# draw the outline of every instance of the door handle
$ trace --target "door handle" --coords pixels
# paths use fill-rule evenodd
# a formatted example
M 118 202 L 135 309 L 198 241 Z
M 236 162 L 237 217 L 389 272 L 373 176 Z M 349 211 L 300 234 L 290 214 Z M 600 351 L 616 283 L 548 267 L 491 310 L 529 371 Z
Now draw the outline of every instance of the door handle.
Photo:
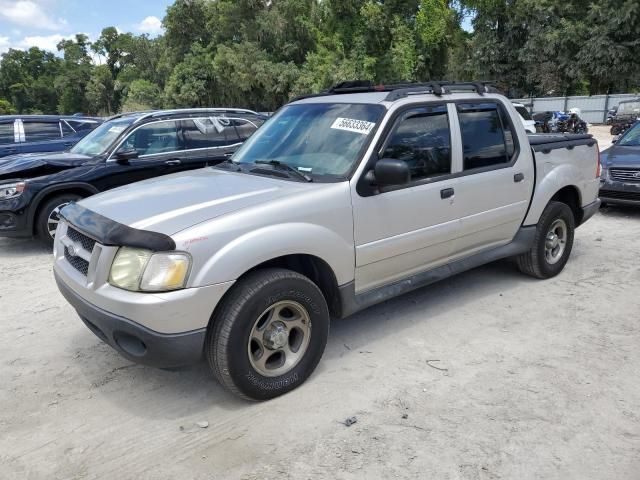
M 227 152 L 229 153 L 225 153 L 223 156 L 227 158 L 232 156 L 235 153 L 233 152 Z
M 524 180 L 524 178 L 525 178 L 523 173 L 518 173 L 514 175 L 514 182 L 517 183 L 518 183 Z
M 445 188 L 440 191 L 441 199 L 446 199 L 454 196 L 454 189 L 452 188 Z
M 173 159 L 165 161 L 165 164 L 171 166 L 179 165 L 181 164 L 181 160 L 177 159 Z

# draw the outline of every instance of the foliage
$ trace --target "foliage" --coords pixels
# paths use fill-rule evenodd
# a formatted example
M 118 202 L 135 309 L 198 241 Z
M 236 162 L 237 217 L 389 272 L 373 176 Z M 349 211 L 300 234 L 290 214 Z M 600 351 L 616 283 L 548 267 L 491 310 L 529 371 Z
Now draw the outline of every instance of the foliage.
M 26 51 L 9 50 L 0 61 L 0 111 L 112 114 L 121 111 L 167 107 L 220 106 L 247 107 L 260 110 L 274 110 L 295 95 L 322 90 L 340 81 L 363 78 L 378 82 L 492 79 L 510 95 L 601 93 L 633 90 L 639 88 L 640 3 L 634 0 L 175 0 L 164 17 L 165 34 L 155 38 L 119 32 L 115 27 L 106 27 L 93 43 L 84 35 L 60 42 L 57 55 L 34 47 Z M 465 31 L 461 25 L 471 17 L 473 30 Z

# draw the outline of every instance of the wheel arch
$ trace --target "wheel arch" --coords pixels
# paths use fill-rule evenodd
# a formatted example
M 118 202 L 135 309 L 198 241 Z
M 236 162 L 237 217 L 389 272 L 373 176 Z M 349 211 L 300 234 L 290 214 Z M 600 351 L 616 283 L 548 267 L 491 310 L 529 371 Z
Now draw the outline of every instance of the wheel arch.
M 75 182 L 73 183 L 66 183 L 48 187 L 39 192 L 35 197 L 32 203 L 32 207 L 29 212 L 28 220 L 32 233 L 35 234 L 36 224 L 35 220 L 39 215 L 43 205 L 51 198 L 58 195 L 67 194 L 76 194 L 84 197 L 93 195 L 100 192 L 99 190 L 90 184 L 79 182 Z

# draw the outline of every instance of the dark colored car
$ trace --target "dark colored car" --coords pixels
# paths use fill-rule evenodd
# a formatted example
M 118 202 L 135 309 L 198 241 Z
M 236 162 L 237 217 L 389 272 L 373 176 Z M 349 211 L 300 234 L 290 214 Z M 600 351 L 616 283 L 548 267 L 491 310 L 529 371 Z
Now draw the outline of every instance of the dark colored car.
M 631 100 L 621 101 L 618 106 L 616 113 L 612 118 L 610 123 L 611 127 L 610 133 L 613 135 L 620 135 L 630 128 L 640 117 L 640 98 Z
M 602 168 L 600 192 L 599 194 L 603 204 L 619 204 L 640 206 L 640 122 L 637 122 L 629 129 L 610 147 L 601 153 L 601 162 Z
M 217 164 L 226 160 L 267 118 L 252 111 L 236 109 L 192 109 L 124 114 L 110 119 L 91 132 L 68 151 L 59 153 L 16 155 L 0 159 L 0 236 L 27 237 L 35 235 L 46 243 L 52 243 L 58 221 L 59 210 L 68 203 L 112 188 L 158 176 Z
M 0 116 L 0 157 L 16 154 L 59 151 L 67 150 L 104 121 L 98 118 L 78 116 L 17 115 L 10 116 Z

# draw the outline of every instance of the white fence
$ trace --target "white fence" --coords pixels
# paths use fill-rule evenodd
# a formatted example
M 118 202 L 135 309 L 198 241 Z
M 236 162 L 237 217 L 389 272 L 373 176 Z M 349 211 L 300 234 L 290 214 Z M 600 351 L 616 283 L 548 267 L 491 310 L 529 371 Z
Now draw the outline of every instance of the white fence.
M 516 99 L 512 99 L 513 102 L 524 104 L 531 113 L 536 113 L 548 111 L 567 111 L 572 108 L 579 108 L 581 111 L 581 117 L 586 121 L 590 123 L 605 123 L 607 111 L 617 105 L 620 101 L 638 98 L 640 95 L 630 94 L 613 94 L 611 95 L 579 96 L 557 97 L 537 97 Z

